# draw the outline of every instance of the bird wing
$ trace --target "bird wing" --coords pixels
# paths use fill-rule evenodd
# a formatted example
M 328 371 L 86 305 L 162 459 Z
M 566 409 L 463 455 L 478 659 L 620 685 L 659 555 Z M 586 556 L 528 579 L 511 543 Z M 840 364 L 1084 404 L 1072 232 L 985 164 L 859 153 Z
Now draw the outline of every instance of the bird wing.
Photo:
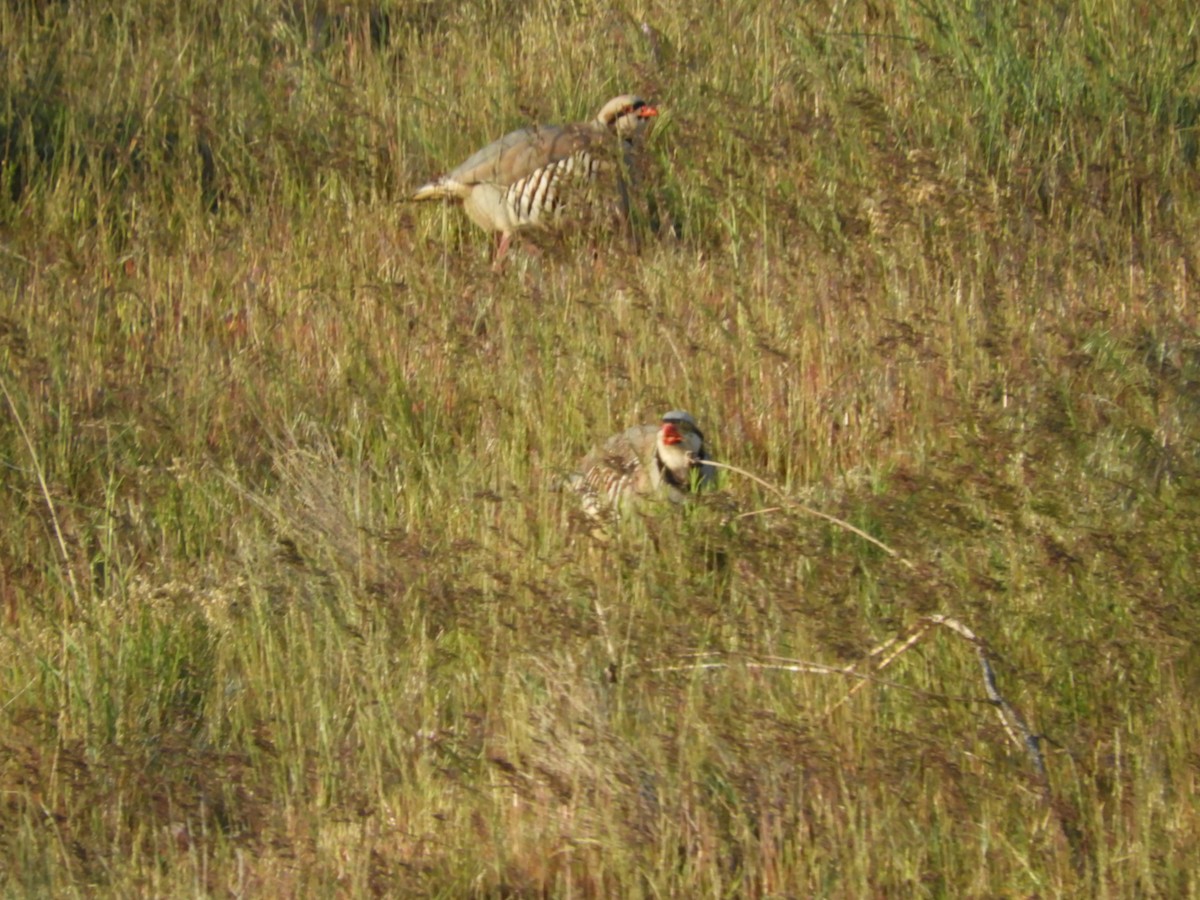
M 507 187 L 543 168 L 598 145 L 605 133 L 585 124 L 564 126 L 534 126 L 514 131 L 480 150 L 441 179 L 466 186 L 487 183 Z
M 598 516 L 605 509 L 620 505 L 623 497 L 644 493 L 652 488 L 650 460 L 658 430 L 658 425 L 637 426 L 610 438 L 583 460 L 579 477 L 573 486 L 583 496 L 585 510 L 589 515 Z

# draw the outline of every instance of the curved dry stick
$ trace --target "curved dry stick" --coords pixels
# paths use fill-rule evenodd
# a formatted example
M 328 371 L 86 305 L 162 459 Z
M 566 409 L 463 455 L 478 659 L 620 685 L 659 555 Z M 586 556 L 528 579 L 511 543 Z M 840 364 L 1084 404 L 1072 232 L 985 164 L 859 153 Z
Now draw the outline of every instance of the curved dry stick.
M 1029 757 L 1041 783 L 1045 799 L 1051 799 L 1051 791 L 1045 759 L 1041 746 L 1041 735 L 1035 734 L 1022 714 L 999 691 L 994 670 L 987 652 L 986 643 L 958 620 L 941 614 L 924 617 L 924 622 L 949 629 L 974 645 L 981 665 L 987 700 L 995 709 L 1003 727 L 1014 744 L 1023 748 Z
M 851 532 L 877 547 L 909 568 L 915 570 L 916 566 L 892 548 L 848 522 L 795 501 L 786 495 L 782 490 L 750 472 L 732 465 L 709 460 L 705 460 L 705 465 L 726 469 L 749 478 L 778 496 L 784 501 L 787 507 L 795 508 L 801 512 L 827 521 Z M 739 514 L 735 519 L 772 511 L 778 507 L 760 510 Z

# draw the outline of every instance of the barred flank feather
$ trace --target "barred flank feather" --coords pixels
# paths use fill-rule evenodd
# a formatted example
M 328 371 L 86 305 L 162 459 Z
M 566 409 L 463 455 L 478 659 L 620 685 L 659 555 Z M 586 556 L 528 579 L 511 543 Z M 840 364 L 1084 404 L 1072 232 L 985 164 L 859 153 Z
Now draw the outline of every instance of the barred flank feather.
M 564 194 L 564 188 L 568 193 L 572 187 L 581 187 L 595 180 L 602 167 L 591 153 L 582 151 L 538 169 L 509 187 L 504 197 L 509 216 L 520 227 L 541 225 L 567 205 L 568 201 Z

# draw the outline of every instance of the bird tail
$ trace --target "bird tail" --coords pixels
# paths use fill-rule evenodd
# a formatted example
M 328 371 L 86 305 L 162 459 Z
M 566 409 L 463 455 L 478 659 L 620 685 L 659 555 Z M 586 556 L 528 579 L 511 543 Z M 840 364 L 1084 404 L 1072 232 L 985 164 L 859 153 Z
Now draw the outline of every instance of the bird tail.
M 413 201 L 425 201 L 452 198 L 457 196 L 454 183 L 440 179 L 428 183 L 418 188 L 409 198 Z

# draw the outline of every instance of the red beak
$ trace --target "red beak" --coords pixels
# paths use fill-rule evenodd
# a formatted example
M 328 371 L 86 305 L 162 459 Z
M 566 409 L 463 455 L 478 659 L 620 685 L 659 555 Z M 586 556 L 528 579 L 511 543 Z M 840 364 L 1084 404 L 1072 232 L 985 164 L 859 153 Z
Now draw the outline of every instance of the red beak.
M 668 423 L 663 425 L 662 432 L 663 443 L 670 445 L 681 443 L 683 439 L 678 430 L 673 424 Z
M 658 110 L 654 107 L 648 105 L 641 107 L 637 111 L 638 118 L 649 118 L 658 116 Z

